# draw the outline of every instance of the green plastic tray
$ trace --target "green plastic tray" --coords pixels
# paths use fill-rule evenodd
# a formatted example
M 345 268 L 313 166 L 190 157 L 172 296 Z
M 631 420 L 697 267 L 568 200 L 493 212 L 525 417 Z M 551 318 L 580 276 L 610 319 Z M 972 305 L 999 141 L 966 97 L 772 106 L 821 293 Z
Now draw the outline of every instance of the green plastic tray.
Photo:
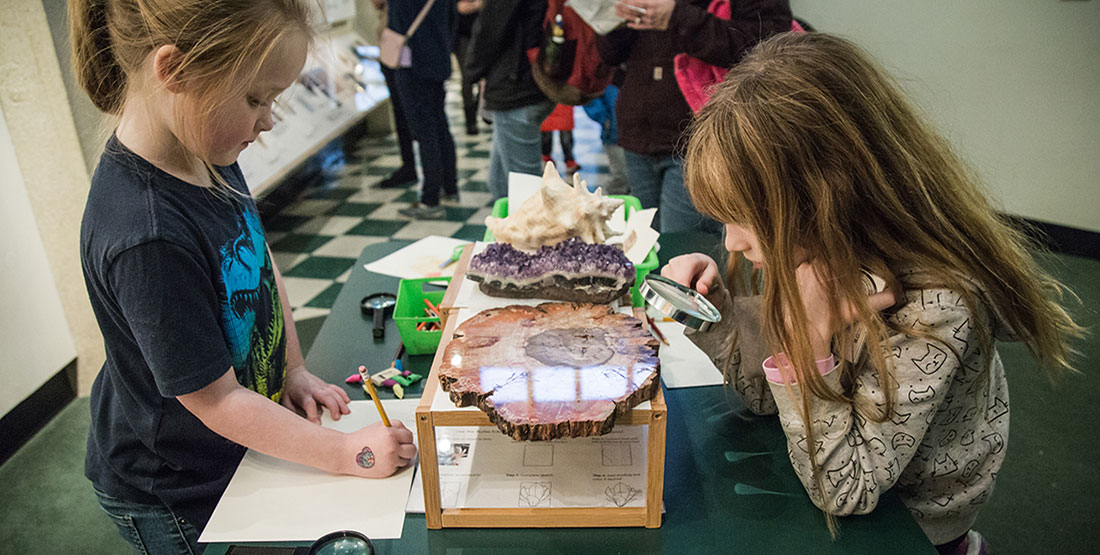
M 406 350 L 409 354 L 418 355 L 435 353 L 442 336 L 442 330 L 430 331 L 421 331 L 416 329 L 418 324 L 426 322 L 440 323 L 440 319 L 426 315 L 424 299 L 428 300 L 437 307 L 444 297 L 445 291 L 440 289 L 424 289 L 430 282 L 445 286 L 451 280 L 448 276 L 418 279 L 404 279 L 400 281 L 393 316 Z

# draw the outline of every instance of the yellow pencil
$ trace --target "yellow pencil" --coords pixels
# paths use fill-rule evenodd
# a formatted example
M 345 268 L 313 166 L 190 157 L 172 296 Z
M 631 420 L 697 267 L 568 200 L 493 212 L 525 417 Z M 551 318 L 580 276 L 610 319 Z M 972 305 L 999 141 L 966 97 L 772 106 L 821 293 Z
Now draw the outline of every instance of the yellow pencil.
M 364 380 L 364 388 L 372 399 L 380 415 L 383 424 L 387 427 L 391 427 L 391 424 L 375 389 L 372 381 L 369 378 Z M 366 370 L 361 365 L 360 370 L 361 373 Z

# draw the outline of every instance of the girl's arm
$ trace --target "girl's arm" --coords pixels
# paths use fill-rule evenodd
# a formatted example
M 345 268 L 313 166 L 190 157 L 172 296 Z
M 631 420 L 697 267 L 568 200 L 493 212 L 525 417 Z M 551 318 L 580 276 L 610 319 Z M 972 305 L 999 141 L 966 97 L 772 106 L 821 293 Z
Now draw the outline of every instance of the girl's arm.
M 971 337 L 971 313 L 958 300 L 960 296 L 949 291 L 937 291 L 935 295 L 915 290 L 907 293 L 907 305 L 895 316 L 903 321 L 910 321 L 947 343 L 898 334 L 890 338 L 888 347 L 897 387 L 894 411 L 879 423 L 858 413 L 852 403 L 812 399 L 811 418 L 814 440 L 813 450 L 823 476 L 824 491 L 820 493 L 812 476 L 804 422 L 800 415 L 800 386 L 769 382 L 788 441 L 789 454 L 795 469 L 814 503 L 824 510 L 837 515 L 864 514 L 874 509 L 881 494 L 895 484 L 914 456 L 929 458 L 933 443 L 944 438 L 926 436 L 931 422 L 946 399 L 957 374 L 972 371 L 961 367 L 951 348 L 968 361 L 977 341 Z M 874 371 L 864 371 L 856 373 L 853 386 L 855 399 L 864 398 L 880 410 L 884 405 L 883 387 Z M 837 392 L 843 391 L 839 372 L 833 371 L 822 376 L 828 387 Z
M 177 397 L 181 404 L 214 432 L 241 445 L 268 455 L 335 473 L 377 478 L 387 477 L 410 462 L 416 453 L 412 433 L 398 420 L 389 429 L 378 422 L 351 433 L 345 433 L 318 426 L 304 419 L 282 406 L 242 386 L 236 381 L 235 372 L 231 367 L 224 375 L 200 390 Z
M 705 295 L 721 312 L 723 320 L 705 332 L 698 332 L 688 329 L 684 334 L 703 351 L 723 374 L 726 382 L 738 392 L 749 409 L 757 415 L 776 414 L 776 405 L 762 369 L 762 363 L 766 356 L 766 349 L 761 335 L 760 316 L 760 297 L 732 297 L 722 282 L 716 263 L 706 255 L 695 253 L 673 258 L 661 271 L 661 275 L 693 288 Z

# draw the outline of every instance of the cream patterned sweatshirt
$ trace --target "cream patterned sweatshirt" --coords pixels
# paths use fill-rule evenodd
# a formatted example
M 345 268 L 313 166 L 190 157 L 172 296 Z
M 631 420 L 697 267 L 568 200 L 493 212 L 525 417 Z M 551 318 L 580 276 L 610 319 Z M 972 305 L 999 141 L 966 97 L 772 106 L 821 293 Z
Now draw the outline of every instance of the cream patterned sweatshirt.
M 887 316 L 891 321 L 929 331 L 959 352 L 961 360 L 940 342 L 898 334 L 887 339 L 898 389 L 893 413 L 880 423 L 860 416 L 851 403 L 813 399 L 814 451 L 824 475 L 824 493 L 820 492 L 811 475 L 804 425 L 799 413 L 799 403 L 788 394 L 786 386 L 766 381 L 761 362 L 771 354 L 760 336 L 760 297 L 730 297 L 728 291 L 720 290 L 722 323 L 706 332 L 689 332 L 688 337 L 709 355 L 754 414 L 778 414 L 788 440 L 788 451 L 795 470 L 816 505 L 838 516 L 869 513 L 876 507 L 880 494 L 893 488 L 934 545 L 944 543 L 966 533 L 991 491 L 1004 458 L 1009 424 L 1007 384 L 999 355 L 994 351 L 990 371 L 982 378 L 982 356 L 975 326 L 993 327 L 997 339 L 1012 339 L 1004 325 L 985 304 L 972 314 L 957 293 L 943 289 L 906 289 L 904 304 Z M 885 398 L 877 377 L 870 368 L 858 369 L 848 389 L 882 406 Z M 836 391 L 844 391 L 839 370 L 824 374 L 825 382 Z M 903 284 L 913 277 L 914 271 L 897 275 Z M 797 385 L 791 387 L 796 396 L 800 393 Z

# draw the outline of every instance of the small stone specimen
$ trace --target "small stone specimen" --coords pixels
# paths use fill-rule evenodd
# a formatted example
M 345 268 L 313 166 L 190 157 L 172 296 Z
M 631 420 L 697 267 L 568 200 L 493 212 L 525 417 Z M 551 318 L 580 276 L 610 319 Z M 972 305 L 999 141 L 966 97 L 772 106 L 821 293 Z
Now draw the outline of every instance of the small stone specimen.
M 592 193 L 588 192 L 587 184 L 575 174 L 573 187 L 566 183 L 557 172 L 552 162 L 547 164 L 539 192 L 528 199 L 520 207 L 510 207 L 510 214 L 505 218 L 487 217 L 485 222 L 497 241 L 511 244 L 517 249 L 532 252 L 543 246 L 552 245 L 576 236 L 588 243 L 604 243 L 608 236 L 617 234 L 606 225 L 613 213 L 623 204 L 623 200 L 604 197 L 601 188 Z
M 544 303 L 534 307 L 514 305 L 482 311 L 460 325 L 445 349 L 439 370 L 440 384 L 457 406 L 478 406 L 503 433 L 517 440 L 550 440 L 558 438 L 601 435 L 612 431 L 616 418 L 652 397 L 659 386 L 658 343 L 635 318 L 604 305 L 567 303 Z
M 588 244 L 578 238 L 573 238 L 550 247 L 541 247 L 534 255 L 522 252 L 505 243 L 493 243 L 471 260 L 466 277 L 479 283 L 479 290 L 493 297 L 530 298 L 576 302 L 608 303 L 626 294 L 635 281 L 636 269 L 618 246 Z

